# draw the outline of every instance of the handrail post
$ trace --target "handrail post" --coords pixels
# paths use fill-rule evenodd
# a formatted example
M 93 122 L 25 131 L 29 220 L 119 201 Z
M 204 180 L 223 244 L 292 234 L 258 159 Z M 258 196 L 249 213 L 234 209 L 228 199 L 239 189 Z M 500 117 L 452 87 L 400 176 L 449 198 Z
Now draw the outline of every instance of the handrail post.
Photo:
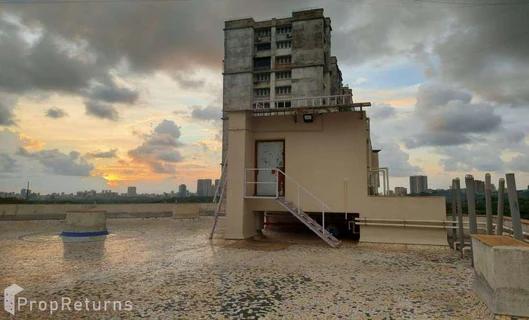
M 323 206 L 322 209 L 322 232 L 325 233 L 325 210 Z
M 276 198 L 279 198 L 279 173 L 278 169 L 274 170 L 276 171 Z
M 301 208 L 301 191 L 298 185 L 297 189 L 297 193 L 298 199 L 297 204 L 298 210 L 298 214 L 300 214 Z
M 247 177 L 247 173 L 248 169 L 246 168 L 245 167 L 244 174 L 244 178 L 243 193 L 243 197 L 246 197 L 247 193 L 247 182 L 248 184 Z

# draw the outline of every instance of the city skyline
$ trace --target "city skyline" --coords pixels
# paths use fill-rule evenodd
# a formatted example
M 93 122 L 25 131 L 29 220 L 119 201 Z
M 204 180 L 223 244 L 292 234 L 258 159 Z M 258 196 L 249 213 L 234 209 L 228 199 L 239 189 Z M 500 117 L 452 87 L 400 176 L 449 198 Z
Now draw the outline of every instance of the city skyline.
M 374 102 L 368 113 L 373 119 L 373 146 L 381 151 L 381 166 L 389 167 L 391 188 L 407 185 L 409 175 L 427 174 L 431 188 L 446 188 L 454 177 L 470 173 L 480 180 L 490 171 L 494 183 L 507 172 L 516 172 L 518 189 L 529 185 L 529 124 L 525 121 L 529 100 L 526 93 L 529 77 L 527 21 L 522 11 L 509 6 L 496 8 L 407 1 L 394 5 L 387 1 L 350 3 L 309 1 L 302 4 L 293 1 L 265 4 L 254 2 L 206 2 L 129 3 L 126 10 L 119 4 L 86 3 L 44 4 L 36 10 L 28 6 L 4 4 L 0 16 L 0 68 L 3 72 L 0 82 L 0 191 L 18 191 L 29 179 L 37 192 L 71 192 L 83 189 L 123 190 L 132 183 L 142 190 L 161 193 L 183 183 L 192 186 L 199 177 L 220 177 L 222 81 L 223 20 L 254 15 L 258 19 L 278 16 L 305 7 L 324 7 L 334 26 L 332 48 L 340 62 L 344 80 L 354 91 L 356 100 Z M 504 19 L 501 25 L 496 18 L 499 11 Z M 70 16 L 66 20 L 49 17 Z

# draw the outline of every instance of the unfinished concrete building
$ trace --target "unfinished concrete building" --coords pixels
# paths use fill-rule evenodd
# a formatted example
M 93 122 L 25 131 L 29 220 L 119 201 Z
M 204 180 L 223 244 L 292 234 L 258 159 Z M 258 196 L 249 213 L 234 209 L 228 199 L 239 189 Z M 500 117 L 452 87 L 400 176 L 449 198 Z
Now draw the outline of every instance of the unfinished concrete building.
M 354 236 L 363 241 L 446 244 L 445 229 L 425 227 L 423 222 L 417 222 L 416 227 L 403 229 L 399 224 L 389 228 L 383 220 L 397 222 L 407 219 L 420 221 L 445 220 L 444 199 L 433 197 L 415 198 L 389 197 L 388 169 L 379 167 L 378 150 L 373 150 L 370 137 L 370 123 L 364 109 L 371 104 L 353 102 L 352 90 L 342 84 L 342 75 L 335 57 L 331 55 L 331 20 L 324 16 L 323 9 L 293 12 L 291 17 L 257 22 L 251 19 L 225 21 L 225 46 L 223 94 L 223 170 L 226 204 L 226 238 L 239 239 L 251 237 L 261 230 L 265 224 L 290 218 L 307 227 L 332 246 L 340 245 L 337 237 Z

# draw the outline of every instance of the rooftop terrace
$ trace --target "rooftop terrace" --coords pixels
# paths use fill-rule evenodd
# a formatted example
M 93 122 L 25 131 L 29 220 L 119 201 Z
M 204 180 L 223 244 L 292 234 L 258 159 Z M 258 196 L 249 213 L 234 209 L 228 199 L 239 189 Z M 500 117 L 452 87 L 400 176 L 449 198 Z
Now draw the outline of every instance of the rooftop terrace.
M 491 317 L 483 303 L 476 297 L 471 288 L 473 273 L 469 260 L 461 260 L 456 252 L 444 247 L 344 243 L 340 249 L 331 249 L 313 235 L 280 235 L 269 233 L 266 240 L 228 241 L 217 239 L 211 242 L 207 239 L 212 220 L 208 217 L 202 217 L 198 220 L 178 220 L 170 218 L 150 219 L 108 219 L 108 227 L 112 234 L 104 241 L 65 244 L 56 236 L 61 230 L 61 221 L 38 221 L 0 222 L 0 287 L 4 288 L 13 283 L 23 287 L 26 297 L 49 300 L 67 296 L 77 299 L 97 299 L 130 300 L 133 304 L 133 311 L 110 314 L 76 313 L 76 318 L 98 318 L 116 316 L 129 319 L 140 318 L 242 318 L 263 317 L 267 319 L 292 318 L 349 318 L 359 319 L 418 318 L 423 319 L 444 318 L 486 319 Z M 17 314 L 17 318 L 35 319 L 40 316 L 34 312 Z M 73 318 L 70 312 L 57 313 L 58 318 Z

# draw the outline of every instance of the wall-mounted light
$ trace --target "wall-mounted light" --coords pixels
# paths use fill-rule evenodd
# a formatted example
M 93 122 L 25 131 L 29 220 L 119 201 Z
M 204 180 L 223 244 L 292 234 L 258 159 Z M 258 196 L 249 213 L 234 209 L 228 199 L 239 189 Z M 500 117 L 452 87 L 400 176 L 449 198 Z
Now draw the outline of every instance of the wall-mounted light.
M 303 121 L 306 123 L 312 123 L 313 121 L 313 114 L 305 113 L 307 114 L 303 114 Z

